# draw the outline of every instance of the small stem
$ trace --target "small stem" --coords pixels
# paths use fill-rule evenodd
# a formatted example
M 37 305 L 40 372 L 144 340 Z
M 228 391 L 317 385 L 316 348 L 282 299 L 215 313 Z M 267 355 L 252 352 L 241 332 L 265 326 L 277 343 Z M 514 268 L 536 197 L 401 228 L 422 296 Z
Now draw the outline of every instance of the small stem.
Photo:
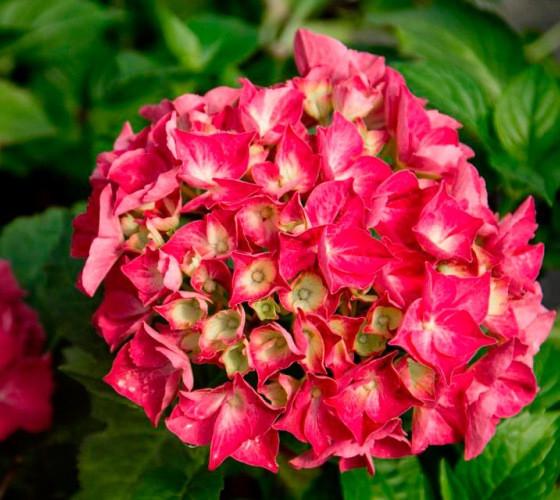
M 532 62 L 539 62 L 545 58 L 560 47 L 560 22 L 558 22 L 537 39 L 525 47 L 525 53 L 528 59 Z

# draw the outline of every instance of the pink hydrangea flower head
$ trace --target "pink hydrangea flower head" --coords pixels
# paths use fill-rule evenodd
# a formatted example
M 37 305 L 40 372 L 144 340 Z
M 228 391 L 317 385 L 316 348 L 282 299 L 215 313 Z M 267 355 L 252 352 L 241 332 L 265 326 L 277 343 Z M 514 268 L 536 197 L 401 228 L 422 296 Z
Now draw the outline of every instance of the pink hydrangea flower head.
M 299 76 L 271 87 L 259 87 L 243 78 L 239 88 L 218 87 L 201 96 L 189 94 L 141 109 L 149 124 L 136 134 L 126 125 L 111 152 L 101 154 L 91 179 L 92 195 L 86 212 L 76 219 L 72 254 L 86 259 L 79 285 L 91 296 L 102 283 L 104 297 L 93 321 L 116 357 L 106 380 L 118 393 L 141 406 L 154 424 L 164 417 L 168 429 L 189 445 L 210 447 L 209 467 L 218 467 L 227 457 L 276 472 L 280 431 L 290 433 L 309 448 L 298 457 L 286 457 L 297 468 L 317 467 L 334 456 L 343 470 L 364 466 L 373 474 L 374 460 L 420 453 L 431 445 L 464 442 L 466 458 L 477 456 L 491 438 L 498 422 L 519 412 L 537 393 L 531 361 L 550 331 L 555 314 L 542 307 L 538 277 L 544 248 L 531 242 L 536 230 L 534 201 L 528 200 L 515 212 L 500 219 L 489 207 L 485 183 L 471 162 L 473 151 L 459 141 L 459 123 L 410 93 L 401 74 L 386 66 L 383 57 L 351 50 L 332 38 L 301 29 L 295 37 L 295 58 Z

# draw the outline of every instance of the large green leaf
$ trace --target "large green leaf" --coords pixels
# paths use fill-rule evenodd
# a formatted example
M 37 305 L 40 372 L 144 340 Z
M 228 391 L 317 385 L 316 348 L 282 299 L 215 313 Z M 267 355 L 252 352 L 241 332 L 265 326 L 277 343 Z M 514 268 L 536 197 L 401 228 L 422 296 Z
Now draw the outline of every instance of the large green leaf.
M 426 478 L 422 473 L 418 460 L 415 456 L 396 460 L 375 460 L 376 473 L 372 479 L 364 469 L 355 469 L 341 474 L 341 482 L 344 499 L 349 500 L 359 499 L 382 500 L 405 500 L 411 498 L 418 500 L 431 498 L 431 493 Z
M 75 499 L 82 500 L 95 500 L 108 498 L 112 500 L 167 499 L 217 499 L 223 486 L 222 474 L 218 471 L 211 473 L 206 470 L 206 452 L 203 448 L 191 449 L 186 447 L 174 436 L 164 428 L 153 428 L 143 413 L 136 408 L 129 408 L 106 399 L 94 399 L 94 415 L 108 424 L 103 431 L 88 436 L 83 443 L 79 458 L 79 474 L 81 489 Z
M 560 88 L 555 79 L 539 66 L 534 66 L 527 69 L 511 82 L 497 102 L 494 120 L 496 131 L 503 147 L 510 155 L 527 164 L 534 165 L 557 141 L 560 134 Z
M 482 142 L 486 142 L 489 136 L 488 123 L 490 107 L 484 94 L 475 79 L 467 72 L 456 66 L 449 67 L 429 61 L 399 63 L 395 67 L 402 72 L 411 88 L 417 95 L 428 99 L 428 105 L 448 114 L 462 123 L 469 134 Z
M 41 104 L 32 93 L 25 89 L 15 86 L 10 81 L 0 80 L 0 147 L 33 139 L 50 135 L 54 133 L 54 128 L 47 117 Z
M 426 59 L 443 65 L 447 68 L 452 66 L 459 67 L 472 76 L 491 100 L 497 98 L 510 79 L 523 68 L 522 47 L 519 38 L 501 21 L 495 17 L 455 2 L 438 2 L 430 7 L 370 15 L 369 20 L 378 25 L 389 25 L 395 28 L 402 52 L 415 58 Z
M 512 81 L 497 102 L 494 118 L 495 128 L 502 147 L 512 159 L 508 162 L 498 162 L 498 165 L 511 165 L 505 171 L 516 177 L 521 171 L 527 182 L 535 186 L 535 191 L 552 204 L 557 190 L 560 186 L 560 147 L 556 144 L 560 133 L 560 86 L 543 68 L 535 66 L 529 68 Z M 492 165 L 497 165 L 495 160 Z M 539 183 L 542 187 L 538 188 Z
M 491 500 L 511 499 L 538 500 L 546 498 L 553 490 L 560 468 L 560 413 L 533 414 L 529 412 L 524 413 L 500 424 L 496 434 L 479 457 L 470 461 L 461 460 L 453 471 L 444 465 L 441 472 L 442 493 L 444 500 L 474 499 L 478 500 L 493 499 Z

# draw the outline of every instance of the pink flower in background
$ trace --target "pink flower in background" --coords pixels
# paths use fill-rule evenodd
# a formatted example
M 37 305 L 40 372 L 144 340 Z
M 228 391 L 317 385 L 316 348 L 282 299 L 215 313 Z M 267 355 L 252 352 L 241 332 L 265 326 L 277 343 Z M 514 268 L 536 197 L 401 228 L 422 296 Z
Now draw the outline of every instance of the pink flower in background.
M 277 472 L 281 431 L 289 433 L 307 447 L 298 457 L 287 457 L 295 468 L 317 467 L 334 456 L 342 471 L 361 466 L 374 473 L 373 459 L 422 453 L 428 446 L 464 442 L 466 459 L 481 453 L 501 419 L 511 417 L 532 401 L 537 391 L 531 361 L 550 331 L 555 314 L 545 309 L 537 279 L 543 256 L 543 246 L 530 244 L 536 230 L 534 202 L 529 198 L 517 211 L 500 219 L 489 207 L 484 181 L 470 162 L 473 152 L 459 141 L 459 122 L 432 109 L 410 92 L 402 76 L 375 55 L 354 51 L 333 39 L 301 29 L 295 39 L 296 78 L 265 89 L 242 79 L 240 89 L 219 87 L 202 96 L 189 94 L 141 110 L 150 123 L 138 134 L 125 126 L 111 153 L 101 154 L 91 181 L 93 191 L 86 213 L 76 218 L 72 254 L 86 259 L 79 285 L 91 296 L 103 282 L 103 299 L 93 321 L 116 357 L 106 380 L 120 394 L 142 407 L 155 426 L 163 417 L 169 430 L 190 446 L 210 446 L 209 468 L 218 467 L 227 457 Z
M 24 293 L 18 285 L 7 261 L 0 260 L 0 440 L 5 439 L 15 431 L 20 430 L 31 432 L 39 432 L 47 430 L 51 426 L 52 414 L 51 397 L 53 390 L 53 381 L 50 355 L 44 353 L 44 333 L 36 315 L 23 301 Z

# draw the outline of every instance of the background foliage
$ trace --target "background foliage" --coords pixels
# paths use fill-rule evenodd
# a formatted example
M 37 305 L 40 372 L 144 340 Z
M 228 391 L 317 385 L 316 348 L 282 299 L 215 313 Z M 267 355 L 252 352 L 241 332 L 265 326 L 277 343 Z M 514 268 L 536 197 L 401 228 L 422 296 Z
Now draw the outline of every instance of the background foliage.
M 469 463 L 462 460 L 460 447 L 434 448 L 419 458 L 375 462 L 379 473 L 372 479 L 360 470 L 339 475 L 333 463 L 318 471 L 296 472 L 283 465 L 277 477 L 228 461 L 218 472 L 207 472 L 205 450 L 187 448 L 165 430 L 152 428 L 143 414 L 99 381 L 111 362 L 105 347 L 88 323 L 96 303 L 80 295 L 73 286 L 79 265 L 68 257 L 71 219 L 88 193 L 87 179 L 98 152 L 108 149 L 125 118 L 137 128 L 143 125 L 136 111 L 141 105 L 188 92 L 203 92 L 218 84 L 235 85 L 241 74 L 264 86 L 294 75 L 291 46 L 294 31 L 302 25 L 332 35 L 357 48 L 383 54 L 405 75 L 414 92 L 463 122 L 462 139 L 477 151 L 475 163 L 487 179 L 493 206 L 504 213 L 531 193 L 537 198 L 540 227 L 538 238 L 547 244 L 545 278 L 560 269 L 560 86 L 560 65 L 550 52 L 559 44 L 559 25 L 544 35 L 537 30 L 514 30 L 499 14 L 504 11 L 500 1 L 318 0 L 0 0 L 0 255 L 11 260 L 16 273 L 46 327 L 58 369 L 54 430 L 42 436 L 16 435 L 0 445 L 0 497 L 17 498 L 141 499 L 282 498 L 466 499 L 557 498 L 560 463 L 560 331 L 558 327 L 537 357 L 536 369 L 541 391 L 533 405 L 519 416 L 503 424 L 483 455 Z

